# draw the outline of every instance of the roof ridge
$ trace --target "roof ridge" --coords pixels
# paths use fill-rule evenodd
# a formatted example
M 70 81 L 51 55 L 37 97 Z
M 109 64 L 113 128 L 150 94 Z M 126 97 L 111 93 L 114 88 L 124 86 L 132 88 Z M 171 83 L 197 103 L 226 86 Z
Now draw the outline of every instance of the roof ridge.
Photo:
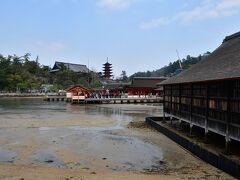
M 162 79 L 167 77 L 161 76 L 159 77 L 133 77 L 133 79 Z
M 223 43 L 232 39 L 234 39 L 240 37 L 240 31 L 238 32 L 237 32 L 231 35 L 225 37 L 225 40 L 224 38 Z
M 83 64 L 70 63 L 59 61 L 55 61 L 55 63 L 60 63 L 67 64 L 76 65 L 83 66 L 87 66 Z

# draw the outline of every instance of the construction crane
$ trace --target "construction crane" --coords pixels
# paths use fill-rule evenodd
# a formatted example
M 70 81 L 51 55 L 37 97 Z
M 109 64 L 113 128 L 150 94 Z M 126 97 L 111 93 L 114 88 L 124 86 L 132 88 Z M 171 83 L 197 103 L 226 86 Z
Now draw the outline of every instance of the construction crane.
M 181 61 L 178 50 L 176 50 L 177 55 L 180 69 L 180 70 L 184 69 L 182 67 Z

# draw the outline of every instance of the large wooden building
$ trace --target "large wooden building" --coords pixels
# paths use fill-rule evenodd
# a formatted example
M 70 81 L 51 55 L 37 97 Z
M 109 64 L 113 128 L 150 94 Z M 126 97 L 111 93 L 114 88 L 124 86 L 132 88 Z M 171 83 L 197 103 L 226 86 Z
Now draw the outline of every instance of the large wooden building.
M 52 73 L 60 71 L 63 67 L 76 73 L 80 73 L 85 74 L 90 72 L 86 65 L 78 64 L 68 63 L 64 62 L 60 62 L 56 61 L 51 71 Z
M 222 44 L 210 55 L 206 58 L 190 68 L 175 76 L 170 78 L 167 80 L 160 83 L 164 88 L 164 115 L 168 115 L 190 124 L 190 127 L 196 126 L 204 128 L 206 135 L 210 131 L 224 136 L 227 143 L 232 139 L 240 142 L 240 32 L 225 38 Z
M 159 83 L 166 79 L 166 77 L 133 77 L 131 84 L 125 86 L 124 89 L 125 93 L 127 93 L 130 95 L 137 95 L 141 96 L 152 95 L 161 95 L 162 89 L 161 91 L 157 85 Z
M 103 85 L 104 90 L 108 90 L 107 89 L 111 92 L 109 93 L 120 95 L 120 94 L 124 94 L 128 96 L 134 96 L 143 97 L 151 95 L 162 95 L 163 90 L 156 85 L 164 80 L 166 80 L 166 77 L 133 77 L 132 81 L 127 83 L 126 83 L 119 81 L 120 82 L 112 81 L 107 81 L 109 82 Z

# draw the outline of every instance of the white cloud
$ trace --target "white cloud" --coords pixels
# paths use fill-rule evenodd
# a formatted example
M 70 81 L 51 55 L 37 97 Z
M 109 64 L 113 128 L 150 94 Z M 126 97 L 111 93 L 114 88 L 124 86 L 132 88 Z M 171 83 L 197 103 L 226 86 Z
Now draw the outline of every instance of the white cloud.
M 97 0 L 100 6 L 106 7 L 110 9 L 123 9 L 129 7 L 130 5 L 133 1 L 134 0 Z
M 162 26 L 167 25 L 174 22 L 186 23 L 190 23 L 194 21 L 208 19 L 219 18 L 223 17 L 230 16 L 237 14 L 240 12 L 240 0 L 204 0 L 200 5 L 189 10 L 185 10 L 180 12 L 175 15 L 168 17 L 162 17 L 145 22 L 140 25 L 140 28 L 144 29 L 148 29 L 155 28 Z

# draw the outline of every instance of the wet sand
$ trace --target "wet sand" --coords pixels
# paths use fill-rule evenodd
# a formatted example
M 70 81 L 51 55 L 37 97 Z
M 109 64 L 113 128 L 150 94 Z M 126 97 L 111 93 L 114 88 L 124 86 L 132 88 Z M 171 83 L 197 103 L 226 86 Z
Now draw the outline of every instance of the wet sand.
M 163 135 L 147 126 L 144 122 L 146 116 L 160 115 L 162 106 L 130 105 L 118 105 L 86 106 L 74 106 L 62 104 L 55 106 L 51 104 L 42 104 L 40 103 L 27 109 L 27 102 L 25 109 L 21 106 L 15 106 L 6 108 L 0 105 L 0 134 L 0 178 L 5 179 L 115 179 L 218 179 L 232 179 L 232 177 L 204 162 L 198 159 Z

